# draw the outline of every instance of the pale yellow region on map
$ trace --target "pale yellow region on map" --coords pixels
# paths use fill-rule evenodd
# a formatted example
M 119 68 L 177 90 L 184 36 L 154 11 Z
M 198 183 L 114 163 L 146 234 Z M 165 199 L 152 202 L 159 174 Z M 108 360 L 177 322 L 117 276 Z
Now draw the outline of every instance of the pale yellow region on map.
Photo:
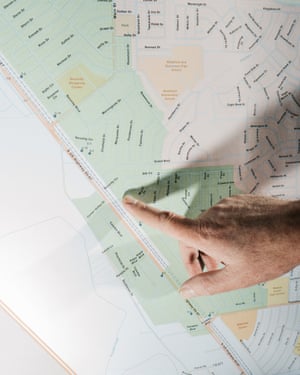
M 134 15 L 126 14 L 121 14 L 123 15 L 118 14 L 115 21 L 115 32 L 116 36 L 136 35 L 136 19 Z
M 273 305 L 277 305 L 286 304 L 288 303 L 288 299 L 289 279 L 284 277 L 283 278 L 279 278 L 268 282 L 264 285 L 267 289 L 268 293 L 267 302 L 268 306 Z
M 256 325 L 257 317 L 257 310 L 251 310 L 249 311 L 243 311 L 227 314 L 222 315 L 221 318 L 226 325 L 231 329 L 233 333 L 238 339 L 242 340 L 246 340 L 250 338 L 254 331 Z
M 171 56 L 167 57 L 153 56 L 144 56 L 139 59 L 138 64 L 138 69 L 144 73 L 155 88 L 166 102 L 172 103 L 180 94 L 186 90 L 191 89 L 203 78 L 203 70 L 202 51 L 200 46 L 180 46 L 174 48 Z
M 299 334 L 295 345 L 294 352 L 295 354 L 300 356 L 300 336 Z
M 63 90 L 76 105 L 77 105 L 84 99 L 93 93 L 96 89 L 104 84 L 106 80 L 100 76 L 94 73 L 88 68 L 82 64 L 80 64 L 65 72 L 58 80 L 58 82 Z

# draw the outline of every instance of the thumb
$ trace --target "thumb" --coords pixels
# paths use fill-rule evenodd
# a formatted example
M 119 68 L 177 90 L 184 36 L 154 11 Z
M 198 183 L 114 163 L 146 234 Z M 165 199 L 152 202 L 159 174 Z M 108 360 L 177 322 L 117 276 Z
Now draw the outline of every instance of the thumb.
M 184 282 L 179 291 L 182 296 L 186 299 L 199 296 L 210 295 L 221 293 L 237 289 L 242 287 L 242 281 L 239 277 L 240 273 L 233 270 L 230 266 L 223 267 L 225 268 L 202 273 L 196 275 Z

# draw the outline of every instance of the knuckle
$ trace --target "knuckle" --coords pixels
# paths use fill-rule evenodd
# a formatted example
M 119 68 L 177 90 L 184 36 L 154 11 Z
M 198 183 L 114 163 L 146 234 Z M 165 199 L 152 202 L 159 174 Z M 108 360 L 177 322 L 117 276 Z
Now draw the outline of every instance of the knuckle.
M 197 230 L 199 235 L 204 238 L 206 239 L 212 235 L 212 229 L 210 224 L 206 221 L 199 221 L 198 224 Z
M 227 231 L 228 231 L 226 227 L 222 221 L 222 217 L 221 216 L 217 218 L 215 216 L 213 219 L 199 220 L 197 230 L 199 234 L 202 238 L 209 239 L 213 238 L 214 239 L 225 239 Z
M 232 198 L 228 197 L 224 197 L 226 198 L 221 199 L 218 204 L 219 205 L 225 205 L 229 204 L 232 200 Z
M 159 222 L 163 225 L 173 220 L 173 219 L 175 215 L 175 214 L 170 211 L 162 211 L 161 213 L 160 211 L 158 218 L 159 218 Z

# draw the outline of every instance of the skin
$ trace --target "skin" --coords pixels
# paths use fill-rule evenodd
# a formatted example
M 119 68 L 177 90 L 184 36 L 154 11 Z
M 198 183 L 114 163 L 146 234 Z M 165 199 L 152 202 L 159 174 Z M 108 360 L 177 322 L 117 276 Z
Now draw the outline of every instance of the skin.
M 246 287 L 270 280 L 280 276 L 300 264 L 300 201 L 289 201 L 267 197 L 248 195 L 244 194 L 224 199 L 195 219 L 190 219 L 172 212 L 159 210 L 129 196 L 124 197 L 123 204 L 130 213 L 145 223 L 179 240 L 182 259 L 189 274 L 190 278 L 181 286 L 180 291 L 184 298 L 220 293 Z

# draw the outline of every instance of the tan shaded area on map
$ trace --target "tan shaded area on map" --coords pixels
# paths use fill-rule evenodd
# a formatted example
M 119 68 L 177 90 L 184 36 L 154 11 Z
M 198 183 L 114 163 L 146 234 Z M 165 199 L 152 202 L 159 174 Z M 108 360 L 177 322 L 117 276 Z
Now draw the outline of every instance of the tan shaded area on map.
M 276 305 L 287 304 L 288 302 L 289 279 L 285 277 L 273 280 L 266 283 L 265 286 L 266 287 L 268 292 L 267 303 L 268 306 L 272 305 Z
M 221 318 L 226 325 L 231 329 L 233 333 L 238 339 L 242 340 L 246 340 L 250 338 L 254 331 L 256 325 L 257 317 L 257 310 L 251 310 L 249 311 L 244 311 L 222 315 Z
M 171 103 L 185 90 L 192 89 L 203 76 L 202 49 L 198 46 L 182 46 L 173 48 L 172 55 L 167 57 L 155 56 L 144 56 L 139 59 L 138 64 L 138 70 L 143 72 L 164 100 Z
M 70 98 L 73 102 L 77 105 L 85 98 L 92 94 L 95 90 L 106 82 L 104 78 L 94 73 L 87 67 L 81 64 L 80 64 L 65 72 L 58 80 L 58 82 L 63 90 Z
M 126 14 L 120 15 L 118 14 L 115 21 L 115 32 L 116 36 L 133 35 L 137 34 L 136 33 L 136 20 L 135 16 L 130 14 Z
M 294 352 L 296 355 L 300 356 L 300 334 L 299 334 L 295 345 Z

